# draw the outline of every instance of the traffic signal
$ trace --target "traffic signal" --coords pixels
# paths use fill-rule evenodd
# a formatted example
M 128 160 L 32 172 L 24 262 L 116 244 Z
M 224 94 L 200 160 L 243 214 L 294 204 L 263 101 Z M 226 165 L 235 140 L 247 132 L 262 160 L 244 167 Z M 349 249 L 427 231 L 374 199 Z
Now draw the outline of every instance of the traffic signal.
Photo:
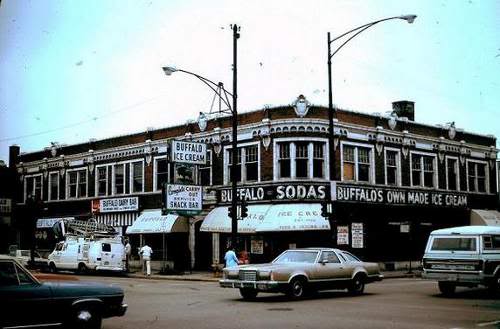
M 241 206 L 241 218 L 244 218 L 248 216 L 248 207 L 245 201 L 242 201 Z
M 328 203 L 326 202 L 322 202 L 321 205 L 321 216 L 326 218 L 327 217 L 329 216 L 328 211 Z
M 233 208 L 234 207 L 230 206 L 228 208 L 228 217 L 232 219 L 233 217 Z

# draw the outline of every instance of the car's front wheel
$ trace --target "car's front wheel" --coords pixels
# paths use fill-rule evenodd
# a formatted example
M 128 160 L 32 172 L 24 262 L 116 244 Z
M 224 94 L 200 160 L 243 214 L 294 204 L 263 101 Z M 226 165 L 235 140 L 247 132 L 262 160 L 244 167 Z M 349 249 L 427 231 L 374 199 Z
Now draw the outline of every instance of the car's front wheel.
M 97 308 L 88 306 L 80 306 L 74 311 L 73 318 L 71 322 L 71 328 L 84 329 L 100 329 L 102 322 L 102 318 Z
M 299 278 L 294 278 L 290 283 L 288 294 L 291 298 L 298 299 L 303 298 L 306 294 L 306 283 L 305 279 Z
M 356 295 L 358 295 L 363 294 L 365 286 L 365 282 L 364 277 L 365 276 L 357 274 L 352 280 L 348 288 L 348 290 L 351 294 Z
M 250 300 L 255 299 L 258 293 L 259 292 L 255 289 L 249 288 L 240 288 L 240 294 L 244 300 Z
M 438 287 L 441 293 L 446 296 L 450 296 L 454 294 L 456 289 L 456 285 L 450 282 L 440 281 L 438 283 Z

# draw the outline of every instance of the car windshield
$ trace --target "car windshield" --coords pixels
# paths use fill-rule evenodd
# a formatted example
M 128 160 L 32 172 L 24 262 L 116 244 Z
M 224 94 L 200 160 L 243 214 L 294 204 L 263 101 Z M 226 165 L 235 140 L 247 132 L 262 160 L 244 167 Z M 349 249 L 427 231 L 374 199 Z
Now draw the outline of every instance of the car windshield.
M 435 237 L 432 244 L 431 250 L 436 251 L 476 251 L 477 247 L 476 246 L 476 238 L 472 237 Z
M 276 258 L 273 262 L 274 263 L 314 263 L 317 257 L 318 253 L 318 251 L 306 251 L 292 250 L 288 250 Z

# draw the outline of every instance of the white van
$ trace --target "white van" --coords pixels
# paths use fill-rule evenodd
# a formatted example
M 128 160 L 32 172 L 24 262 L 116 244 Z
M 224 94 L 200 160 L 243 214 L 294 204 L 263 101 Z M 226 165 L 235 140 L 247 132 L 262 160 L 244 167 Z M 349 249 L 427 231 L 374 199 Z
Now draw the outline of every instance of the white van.
M 59 270 L 74 270 L 79 272 L 83 272 L 90 270 L 125 271 L 125 251 L 120 236 L 112 237 L 106 237 L 94 239 L 88 239 L 88 238 L 67 236 L 65 240 L 56 244 L 54 251 L 48 256 L 49 268 L 53 273 Z
M 465 226 L 436 230 L 430 234 L 423 259 L 423 278 L 438 281 L 438 285 L 441 292 L 446 295 L 450 295 L 454 293 L 457 286 L 463 286 L 472 287 L 481 285 L 489 288 L 494 291 L 500 291 L 500 227 L 490 226 Z

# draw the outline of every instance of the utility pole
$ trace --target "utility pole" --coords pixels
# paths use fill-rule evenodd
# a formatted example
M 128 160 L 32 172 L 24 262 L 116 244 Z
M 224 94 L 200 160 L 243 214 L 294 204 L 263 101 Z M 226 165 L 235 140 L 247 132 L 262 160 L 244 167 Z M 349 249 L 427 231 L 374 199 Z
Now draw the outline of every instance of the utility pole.
M 240 28 L 237 24 L 233 24 L 231 27 L 233 31 L 233 87 L 232 98 L 233 102 L 232 111 L 232 157 L 231 180 L 232 187 L 231 190 L 232 197 L 231 208 L 231 243 L 233 247 L 236 247 L 237 239 L 237 228 L 238 224 L 237 211 L 237 178 L 236 169 L 238 152 L 237 145 L 237 120 L 238 122 L 237 113 L 237 41 L 240 35 L 239 32 Z

